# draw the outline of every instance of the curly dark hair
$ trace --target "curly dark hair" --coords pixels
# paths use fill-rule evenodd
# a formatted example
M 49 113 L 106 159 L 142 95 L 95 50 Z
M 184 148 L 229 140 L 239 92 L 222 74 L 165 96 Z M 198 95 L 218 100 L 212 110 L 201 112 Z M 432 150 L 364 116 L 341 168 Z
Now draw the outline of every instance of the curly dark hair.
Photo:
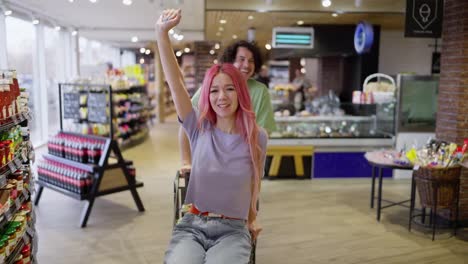
M 247 49 L 251 52 L 252 52 L 255 66 L 254 72 L 257 73 L 260 71 L 262 64 L 262 60 L 260 51 L 258 47 L 255 42 L 250 42 L 243 40 L 239 40 L 230 45 L 225 49 L 224 50 L 219 59 L 221 63 L 234 63 L 236 59 L 237 52 L 239 47 L 243 47 Z

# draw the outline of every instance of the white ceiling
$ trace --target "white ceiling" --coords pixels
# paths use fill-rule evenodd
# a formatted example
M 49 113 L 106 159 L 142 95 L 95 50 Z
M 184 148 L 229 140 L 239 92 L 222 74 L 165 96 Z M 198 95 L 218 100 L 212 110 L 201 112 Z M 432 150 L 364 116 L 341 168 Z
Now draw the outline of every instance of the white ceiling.
M 163 9 L 168 8 L 181 8 L 184 15 L 184 18 L 178 28 L 184 35 L 184 40 L 200 40 L 204 39 L 204 32 L 205 0 L 133 0 L 132 5 L 128 6 L 122 4 L 122 0 L 99 0 L 95 3 L 92 3 L 88 0 L 74 0 L 72 4 L 67 0 L 3 0 L 5 5 L 23 12 L 29 12 L 38 16 L 50 18 L 48 23 L 55 23 L 62 26 L 78 28 L 80 35 L 88 38 L 112 42 L 117 45 L 125 47 L 136 45 L 130 41 L 133 36 L 137 36 L 140 41 L 139 46 L 146 42 L 154 41 L 154 23 Z

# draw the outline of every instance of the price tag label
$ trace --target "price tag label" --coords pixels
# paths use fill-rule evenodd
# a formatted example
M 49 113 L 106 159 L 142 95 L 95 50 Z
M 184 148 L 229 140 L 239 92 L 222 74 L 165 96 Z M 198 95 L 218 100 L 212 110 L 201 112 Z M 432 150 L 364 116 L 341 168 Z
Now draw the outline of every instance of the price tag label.
M 16 165 L 17 168 L 20 168 L 22 165 L 22 163 L 20 159 L 15 159 L 14 161 Z
M 27 201 L 29 198 L 29 194 L 27 190 L 25 189 L 22 190 L 23 195 Z
M 11 214 L 10 210 L 7 210 L 5 213 L 6 218 L 9 222 L 11 218 Z
M 25 244 L 29 244 L 30 242 L 30 237 L 28 235 L 24 234 L 23 236 L 23 240 Z
M 18 197 L 15 201 L 17 211 L 18 209 L 19 211 L 20 206 L 21 208 L 21 203 L 19 198 Z
M 15 172 L 16 170 L 16 168 L 14 162 L 10 162 L 9 161 L 8 166 L 11 172 Z
M 32 237 L 34 237 L 34 233 L 35 233 L 34 229 L 30 228 L 32 227 L 27 226 L 26 228 L 26 232 Z

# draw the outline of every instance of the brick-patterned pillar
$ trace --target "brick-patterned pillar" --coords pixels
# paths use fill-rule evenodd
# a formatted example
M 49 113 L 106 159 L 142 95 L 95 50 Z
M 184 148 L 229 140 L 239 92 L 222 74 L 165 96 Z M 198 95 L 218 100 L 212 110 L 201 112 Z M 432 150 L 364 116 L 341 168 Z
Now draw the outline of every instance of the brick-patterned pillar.
M 441 57 L 441 69 L 438 100 L 438 108 L 436 128 L 436 134 L 437 138 L 462 144 L 464 138 L 468 138 L 468 1 L 452 0 L 445 0 L 444 8 Z M 460 204 L 460 218 L 464 223 L 468 223 L 468 169 L 463 169 L 461 177 Z

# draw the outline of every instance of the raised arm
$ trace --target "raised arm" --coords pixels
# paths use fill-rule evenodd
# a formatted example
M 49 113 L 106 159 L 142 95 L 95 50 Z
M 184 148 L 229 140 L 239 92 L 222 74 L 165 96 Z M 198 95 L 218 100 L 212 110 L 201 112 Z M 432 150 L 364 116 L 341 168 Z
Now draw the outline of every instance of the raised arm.
M 183 77 L 174 54 L 172 46 L 168 35 L 168 31 L 177 25 L 181 19 L 181 10 L 170 9 L 164 11 L 156 23 L 156 30 L 157 44 L 164 74 L 169 86 L 178 116 L 183 121 L 192 110 L 192 106 L 189 95 L 185 87 Z

